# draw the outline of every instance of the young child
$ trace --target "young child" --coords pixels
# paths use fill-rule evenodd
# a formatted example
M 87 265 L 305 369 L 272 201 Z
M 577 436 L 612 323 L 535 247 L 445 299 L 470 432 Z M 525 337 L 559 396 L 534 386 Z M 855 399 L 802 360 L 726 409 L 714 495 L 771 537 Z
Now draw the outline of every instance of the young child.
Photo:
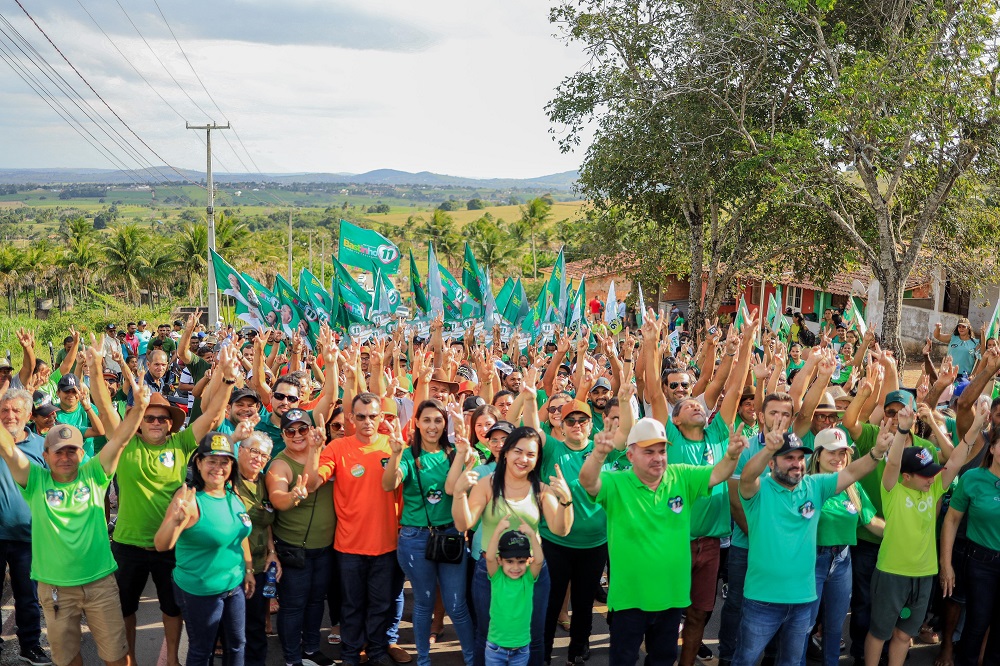
M 510 529 L 509 516 L 505 516 L 499 523 L 486 549 L 487 567 L 491 585 L 490 619 L 486 645 L 485 666 L 527 666 L 530 657 L 531 625 L 534 586 L 545 560 L 539 535 L 522 521 L 517 532 Z M 534 545 L 534 558 L 531 554 Z
M 910 430 L 915 421 L 913 409 L 907 405 L 894 414 L 885 413 L 887 418 L 897 417 L 897 429 L 893 437 L 882 478 L 881 493 L 886 526 L 871 584 L 872 605 L 870 629 L 865 642 L 865 666 L 877 666 L 884 643 L 889 639 L 888 666 L 903 666 L 913 636 L 918 633 L 927 609 L 935 576 L 938 572 L 935 533 L 938 500 L 956 477 L 970 452 L 969 439 L 976 440 L 989 413 L 988 405 L 978 410 L 973 424 L 965 438 L 954 448 L 946 465 L 942 467 L 928 449 L 916 446 L 907 447 Z M 921 418 L 933 418 L 928 409 L 921 405 Z M 879 436 L 889 436 L 888 427 L 884 422 Z

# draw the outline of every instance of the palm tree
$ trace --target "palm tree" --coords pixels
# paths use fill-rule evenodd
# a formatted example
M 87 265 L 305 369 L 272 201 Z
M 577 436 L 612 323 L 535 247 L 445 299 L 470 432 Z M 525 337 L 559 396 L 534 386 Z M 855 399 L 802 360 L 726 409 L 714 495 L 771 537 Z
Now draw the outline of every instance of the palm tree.
M 16 294 L 15 289 L 18 285 L 21 274 L 25 266 L 23 251 L 11 243 L 3 243 L 0 247 L 0 284 L 6 291 L 9 316 L 14 316 L 16 312 Z
M 82 239 L 91 238 L 95 238 L 98 234 L 94 228 L 92 223 L 82 216 L 79 216 L 68 221 L 65 225 L 61 225 L 59 231 L 59 235 L 67 247 L 71 247 L 74 242 Z
M 538 197 L 533 199 L 525 206 L 521 206 L 521 220 L 515 225 L 521 235 L 527 235 L 530 243 L 532 255 L 533 278 L 537 278 L 537 267 L 536 236 L 545 226 L 551 216 L 551 204 L 544 198 Z
M 179 270 L 186 278 L 188 299 L 192 301 L 196 292 L 198 294 L 199 304 L 203 306 L 203 287 L 206 279 L 207 271 L 208 235 L 207 224 L 194 224 L 189 222 L 184 224 L 180 232 L 175 239 L 174 250 L 179 259 Z
M 158 294 L 165 288 L 169 292 L 169 285 L 173 283 L 177 270 L 182 263 L 174 252 L 173 248 L 167 245 L 155 244 L 150 248 L 145 261 L 144 270 L 140 277 L 141 287 L 147 290 L 149 298 L 149 306 L 154 307 L 153 298 L 154 292 Z
M 216 251 L 223 255 L 225 250 L 232 250 L 243 246 L 250 236 L 250 232 L 247 225 L 234 216 L 227 216 L 223 213 L 217 213 L 215 223 L 215 231 Z
M 59 280 L 59 287 L 61 293 L 63 284 L 69 282 L 71 286 L 71 294 L 73 283 L 77 287 L 82 299 L 85 288 L 98 273 L 102 263 L 102 249 L 98 243 L 95 235 L 75 236 L 68 241 L 68 249 L 58 258 L 57 263 L 63 270 Z M 60 293 L 60 307 L 64 307 L 64 296 Z
M 463 230 L 463 235 L 468 242 L 481 267 L 492 276 L 501 276 L 517 259 L 521 252 L 520 246 L 516 244 L 504 228 L 503 220 L 496 222 L 491 214 L 487 213 L 484 216 L 468 224 Z
M 437 254 L 445 257 L 449 270 L 454 271 L 460 264 L 463 245 L 461 236 L 456 232 L 454 220 L 448 213 L 439 209 L 435 209 L 430 220 L 425 222 L 420 230 L 424 243 L 434 242 Z
M 146 269 L 149 237 L 146 231 L 135 223 L 130 223 L 114 228 L 103 244 L 105 258 L 104 275 L 109 282 L 119 285 L 124 289 L 126 298 L 131 299 L 134 295 L 138 295 L 141 287 L 143 273 Z

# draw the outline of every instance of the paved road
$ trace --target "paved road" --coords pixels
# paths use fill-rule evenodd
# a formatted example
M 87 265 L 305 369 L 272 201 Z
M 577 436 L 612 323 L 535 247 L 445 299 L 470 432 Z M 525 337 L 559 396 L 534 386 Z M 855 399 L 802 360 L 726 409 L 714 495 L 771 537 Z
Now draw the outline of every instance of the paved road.
M 137 652 L 139 666 L 163 666 L 165 662 L 162 628 L 154 590 L 151 583 L 145 591 L 138 615 Z M 14 633 L 13 610 L 9 584 L 5 584 L 2 598 L 3 624 L 2 635 L 5 640 L 0 657 L 0 666 L 18 664 L 17 643 Z M 605 666 L 608 662 L 608 629 L 605 620 L 606 607 L 600 606 L 595 609 L 593 634 L 591 641 L 592 655 L 588 666 Z M 448 622 L 442 643 L 432 648 L 432 662 L 440 666 L 461 666 L 462 660 L 454 631 Z M 907 666 L 931 666 L 938 650 L 936 646 L 918 645 L 911 650 Z M 83 653 L 85 666 L 100 664 L 92 638 L 84 625 Z M 559 630 L 552 664 L 560 666 L 565 663 L 565 650 L 569 640 L 566 632 Z M 281 666 L 280 646 L 276 637 L 270 637 L 268 666 Z M 718 613 L 710 621 L 705 642 L 713 651 L 717 649 Z M 401 644 L 412 644 L 412 625 L 404 620 L 401 629 Z M 339 647 L 324 645 L 323 651 L 336 660 L 339 656 Z M 407 608 L 403 618 L 409 617 L 412 600 L 407 589 Z M 186 653 L 186 636 L 181 645 L 181 661 Z M 841 666 L 851 666 L 851 658 L 842 657 Z M 713 660 L 705 663 L 709 666 L 718 662 Z

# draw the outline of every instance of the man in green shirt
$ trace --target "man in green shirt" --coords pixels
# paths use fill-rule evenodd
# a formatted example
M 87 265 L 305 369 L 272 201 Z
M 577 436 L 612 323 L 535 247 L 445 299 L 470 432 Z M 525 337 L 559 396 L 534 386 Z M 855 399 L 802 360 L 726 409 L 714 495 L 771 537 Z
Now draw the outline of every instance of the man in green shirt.
M 789 418 L 782 417 L 776 427 L 765 436 L 764 447 L 747 462 L 740 475 L 739 492 L 748 527 L 749 555 L 738 640 L 732 666 L 752 666 L 756 664 L 768 643 L 777 636 L 779 666 L 795 666 L 801 663 L 810 626 L 811 605 L 816 600 L 815 569 L 818 524 L 823 503 L 875 469 L 877 453 L 888 450 L 888 441 L 883 437 L 873 455 L 862 457 L 837 474 L 806 474 L 805 454 L 812 452 L 794 432 L 788 432 Z M 770 475 L 761 477 L 766 469 L 770 469 Z
M 156 342 L 159 342 L 159 346 L 168 356 L 172 360 L 173 354 L 177 348 L 177 344 L 170 335 L 170 327 L 166 324 L 160 324 L 157 328 L 157 334 L 149 341 L 150 348 L 154 347 Z
M 580 470 L 579 483 L 590 497 L 606 510 L 612 575 L 608 601 L 611 618 L 610 664 L 635 664 L 638 658 L 639 647 L 644 641 L 650 663 L 673 664 L 676 658 L 678 629 L 683 610 L 691 605 L 691 550 L 689 545 L 693 508 L 697 499 L 709 495 L 710 489 L 724 482 L 732 473 L 745 443 L 741 437 L 731 437 L 725 454 L 714 467 L 668 464 L 666 452 L 667 437 L 663 425 L 653 418 L 642 418 L 632 427 L 627 438 L 627 455 L 633 467 L 623 471 L 602 471 L 603 464 L 614 448 L 614 436 L 608 432 L 597 434 L 593 451 Z M 647 567 L 650 562 L 671 575 L 649 576 Z
M 237 376 L 237 361 L 230 346 L 220 352 L 217 367 L 205 392 L 207 396 L 204 413 L 183 431 L 184 413 L 158 393 L 152 395 L 138 432 L 129 443 L 118 467 L 119 511 L 113 536 L 112 552 L 118 565 L 117 580 L 131 658 L 135 664 L 136 613 L 142 593 L 150 576 L 154 579 L 163 618 L 168 666 L 177 666 L 182 624 L 180 610 L 174 598 L 171 577 L 174 566 L 173 550 L 161 553 L 153 550 L 154 538 L 174 493 L 186 477 L 186 462 L 200 440 L 221 421 Z M 107 430 L 112 431 L 119 426 L 119 417 L 112 405 L 107 385 L 97 381 L 92 388 L 94 400 Z M 99 364 L 104 351 L 92 345 L 87 351 L 97 360 L 91 362 L 90 374 L 95 377 L 103 372 Z
M 90 402 L 89 392 L 74 374 L 67 374 L 59 379 L 57 386 L 59 410 L 56 415 L 57 422 L 75 426 L 83 433 L 85 454 L 91 458 L 94 454 L 94 438 L 99 437 L 105 434 L 105 429 L 98 417 L 98 413 Z
M 31 578 L 37 583 L 54 663 L 82 666 L 83 662 L 80 652 L 81 618 L 86 613 L 88 627 L 96 643 L 99 656 L 109 665 L 126 666 L 128 649 L 118 596 L 118 588 L 113 574 L 117 566 L 111 554 L 104 517 L 103 501 L 125 444 L 130 440 L 144 414 L 150 393 L 144 389 L 137 398 L 137 406 L 112 434 L 100 455 L 81 465 L 84 458 L 82 433 L 74 426 L 58 424 L 45 436 L 43 455 L 48 469 L 32 464 L 5 429 L 0 428 L 0 453 L 32 512 L 32 559 Z

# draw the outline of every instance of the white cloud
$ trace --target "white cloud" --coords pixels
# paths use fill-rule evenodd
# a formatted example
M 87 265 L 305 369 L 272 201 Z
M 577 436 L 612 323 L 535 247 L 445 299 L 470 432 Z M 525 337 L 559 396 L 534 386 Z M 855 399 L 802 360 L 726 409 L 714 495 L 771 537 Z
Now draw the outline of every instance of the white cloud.
M 581 52 L 556 40 L 547 18 L 548 5 L 532 0 L 509 0 L 502 2 L 441 0 L 344 2 L 231 0 L 198 4 L 213 7 L 217 30 L 196 11 L 193 1 L 159 1 L 199 75 L 235 127 L 262 172 L 361 171 L 385 167 L 414 171 L 423 170 L 473 177 L 527 177 L 576 168 L 582 154 L 562 155 L 551 137 L 543 108 L 560 80 L 584 63 Z M 204 169 L 204 150 L 195 136 L 137 75 L 73 0 L 50 0 L 36 19 L 93 85 L 154 149 L 176 166 Z M 107 166 L 107 162 L 34 95 L 6 64 L 0 64 L 0 124 L 9 140 L 0 167 Z M 82 0 L 130 61 L 187 120 L 200 124 L 207 119 L 181 91 L 113 4 Z M 213 120 L 222 121 L 148 1 L 122 2 L 168 70 Z M 81 92 L 84 88 L 30 24 L 5 14 Z M 213 141 L 221 170 L 244 170 L 224 140 Z

